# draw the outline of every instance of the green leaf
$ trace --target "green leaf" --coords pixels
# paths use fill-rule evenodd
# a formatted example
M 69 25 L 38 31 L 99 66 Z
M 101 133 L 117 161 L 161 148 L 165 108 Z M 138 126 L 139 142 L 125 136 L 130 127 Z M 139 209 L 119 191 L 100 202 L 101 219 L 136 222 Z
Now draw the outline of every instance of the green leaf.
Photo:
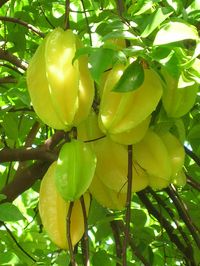
M 93 265 L 98 266 L 103 266 L 101 265 L 107 266 L 111 266 L 113 265 L 112 261 L 111 261 L 109 256 L 105 251 L 101 250 L 99 251 L 94 254 L 92 259 Z
M 14 205 L 10 203 L 4 203 L 0 204 L 0 220 L 4 222 L 16 222 L 16 221 L 24 219 L 23 215 L 21 213 L 18 208 Z
M 166 8 L 158 8 L 154 13 L 149 16 L 145 22 L 146 26 L 144 30 L 141 35 L 141 37 L 145 38 L 151 34 L 158 26 L 170 16 L 173 12 Z
M 1 201 L 7 198 L 7 196 L 3 194 L 0 194 L 0 201 Z
M 140 87 L 142 84 L 144 80 L 144 71 L 142 65 L 137 61 L 135 61 L 129 65 L 125 70 L 123 74 L 119 80 L 116 84 L 113 89 L 113 91 L 118 92 L 128 92 L 133 91 Z
M 197 29 L 193 26 L 183 21 L 184 22 L 175 21 L 171 21 L 167 23 L 166 23 L 158 32 L 155 38 L 153 45 L 164 45 L 169 43 L 176 42 L 189 39 L 196 40 L 198 40 L 199 39 Z
M 90 63 L 92 66 L 91 71 L 93 79 L 98 83 L 99 83 L 100 79 L 101 76 L 104 71 L 110 68 L 111 68 L 114 54 L 114 50 L 112 49 L 105 48 L 101 47 L 92 53 L 89 59 Z

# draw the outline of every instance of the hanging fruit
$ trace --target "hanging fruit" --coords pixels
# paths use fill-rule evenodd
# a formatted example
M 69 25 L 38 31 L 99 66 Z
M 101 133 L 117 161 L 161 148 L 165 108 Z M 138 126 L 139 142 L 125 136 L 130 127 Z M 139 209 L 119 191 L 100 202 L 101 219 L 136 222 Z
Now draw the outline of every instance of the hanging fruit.
M 41 182 L 40 190 L 39 195 L 39 211 L 41 219 L 43 226 L 49 237 L 59 248 L 64 249 L 68 249 L 67 232 L 67 225 L 66 225 L 69 206 L 70 203 L 65 201 L 58 192 L 56 187 L 54 178 L 56 166 L 56 161 L 49 167 Z M 84 231 L 84 218 L 81 204 L 79 199 L 74 203 L 71 216 L 70 231 L 71 240 L 73 246 L 82 238 Z M 87 214 L 88 214 L 90 203 L 90 196 L 87 192 L 84 196 L 84 200 Z
M 88 67 L 88 61 L 87 56 L 81 56 L 73 62 L 73 59 L 78 48 L 82 46 L 81 42 L 75 34 L 70 30 L 65 31 L 61 28 L 57 28 L 47 35 L 38 48 L 30 61 L 27 72 L 27 83 L 29 92 L 34 110 L 42 121 L 51 127 L 58 129 L 68 130 L 73 126 L 75 126 L 87 117 L 90 111 L 94 95 L 94 86 Z

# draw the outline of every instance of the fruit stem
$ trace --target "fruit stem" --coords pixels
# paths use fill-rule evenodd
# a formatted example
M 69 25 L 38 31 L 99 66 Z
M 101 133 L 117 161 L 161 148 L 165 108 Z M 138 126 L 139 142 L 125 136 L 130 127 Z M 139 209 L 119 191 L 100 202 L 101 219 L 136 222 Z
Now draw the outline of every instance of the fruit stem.
M 127 262 L 126 253 L 129 240 L 130 218 L 131 220 L 131 209 L 132 183 L 132 145 L 128 145 L 128 183 L 127 191 L 126 206 L 126 211 L 125 224 L 126 222 L 125 228 L 123 245 L 122 256 L 122 265 L 125 266 L 127 265 Z
M 89 247 L 88 232 L 87 215 L 86 210 L 84 198 L 85 197 L 81 196 L 80 200 L 82 208 L 83 215 L 84 221 L 84 235 L 82 241 L 83 239 L 83 246 L 84 264 L 85 266 L 89 266 L 90 265 L 89 258 Z
M 70 10 L 70 0 L 66 0 L 65 3 L 65 16 L 64 29 L 66 30 L 70 28 L 69 16 Z
M 70 255 L 70 258 L 72 266 L 76 266 L 78 264 L 76 264 L 74 255 L 72 242 L 71 237 L 70 230 L 71 220 L 71 216 L 74 203 L 75 202 L 70 202 L 68 211 L 66 220 L 67 228 L 67 238 Z

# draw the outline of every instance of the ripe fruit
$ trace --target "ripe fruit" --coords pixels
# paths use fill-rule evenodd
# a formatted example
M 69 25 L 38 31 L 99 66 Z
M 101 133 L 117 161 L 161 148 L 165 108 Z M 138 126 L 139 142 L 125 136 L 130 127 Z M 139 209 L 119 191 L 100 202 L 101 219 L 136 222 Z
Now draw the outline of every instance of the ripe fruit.
M 82 141 L 78 140 L 73 140 L 63 145 L 59 153 L 55 171 L 55 183 L 58 190 L 64 200 L 69 201 L 73 201 L 81 197 L 85 193 L 89 186 L 91 182 L 94 175 L 96 164 L 96 156 L 92 149 Z
M 96 154 L 97 158 L 97 164 L 95 174 L 101 181 L 105 186 L 114 191 L 118 193 L 120 192 L 125 193 L 127 192 L 127 188 L 128 160 L 128 154 L 127 147 L 114 142 L 107 137 L 102 139 L 95 142 L 94 145 L 94 150 Z M 147 175 L 137 163 L 137 162 L 133 161 L 133 171 L 132 192 L 140 191 L 145 188 L 148 184 L 148 180 Z
M 133 157 L 142 168 L 145 169 L 148 174 L 148 175 L 157 177 L 163 179 L 168 180 L 166 181 L 170 180 L 172 171 L 170 158 L 166 147 L 162 140 L 153 130 L 149 129 L 142 141 L 134 145 L 133 146 Z
M 109 134 L 110 138 L 114 141 L 121 144 L 125 145 L 129 145 L 134 144 L 138 142 L 143 138 L 147 131 L 150 123 L 151 117 L 150 115 L 149 117 L 148 117 L 135 127 L 127 131 L 121 133 L 113 134 Z
M 87 57 L 83 56 L 76 60 L 72 63 L 76 51 L 80 46 L 80 42 L 71 30 L 64 31 L 62 28 L 57 28 L 50 32 L 46 37 L 36 51 L 31 60 L 27 72 L 27 84 L 33 106 L 37 114 L 44 123 L 56 129 L 61 129 L 68 130 L 73 126 L 78 124 L 82 120 L 86 118 L 90 110 L 92 104 L 94 93 L 93 83 L 87 65 Z
M 177 173 L 181 170 L 184 164 L 185 154 L 184 148 L 183 147 L 179 140 L 172 134 L 169 132 L 164 132 L 166 133 L 159 134 L 167 149 L 171 163 L 172 172 L 171 176 L 174 177 L 175 177 Z
M 69 206 L 69 202 L 64 201 L 57 190 L 55 185 L 54 178 L 56 165 L 55 161 L 49 168 L 42 180 L 40 188 L 39 199 L 39 211 L 43 226 L 52 241 L 59 247 L 63 249 L 68 249 L 67 235 L 66 228 L 66 220 Z M 70 233 L 73 246 L 80 240 L 84 232 L 84 219 L 81 204 L 78 199 L 74 204 L 71 217 L 71 224 Z M 88 214 L 90 203 L 90 196 L 87 192 L 84 196 L 84 199 L 87 212 Z
M 169 117 L 180 117 L 186 114 L 193 106 L 195 102 L 198 90 L 198 84 L 195 84 L 187 87 L 179 88 L 178 85 L 178 79 L 175 78 L 171 75 L 166 70 L 162 70 L 162 73 L 166 83 L 165 82 L 164 87 L 162 99 L 163 106 L 166 112 Z
M 120 210 L 124 208 L 126 203 L 126 193 L 124 193 L 121 191 L 116 191 L 111 189 L 103 183 L 101 179 L 99 178 L 97 174 L 96 173 L 89 188 L 89 190 L 94 198 L 96 199 L 98 203 L 107 208 L 113 209 L 116 210 Z
M 115 134 L 124 132 L 131 129 L 135 127 L 143 121 L 155 110 L 160 99 L 162 94 L 162 87 L 159 76 L 151 69 L 144 69 L 144 82 L 137 90 L 124 93 L 121 93 L 112 91 L 113 88 L 122 75 L 126 67 L 123 65 L 115 65 L 108 75 L 107 79 L 105 83 L 103 91 L 100 105 L 99 116 L 99 125 L 102 131 L 107 134 Z

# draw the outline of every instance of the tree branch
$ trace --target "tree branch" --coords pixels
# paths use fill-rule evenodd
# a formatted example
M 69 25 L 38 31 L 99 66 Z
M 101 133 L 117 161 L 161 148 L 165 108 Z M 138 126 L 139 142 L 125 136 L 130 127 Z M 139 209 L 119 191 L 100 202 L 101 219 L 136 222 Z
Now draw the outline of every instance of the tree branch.
M 25 71 L 27 69 L 28 65 L 26 62 L 20 59 L 14 55 L 10 53 L 9 52 L 4 50 L 1 47 L 0 50 L 0 59 L 4 60 L 9 62 L 17 67 L 18 67 L 24 70 Z
M 6 77 L 0 78 L 0 84 L 15 83 L 17 83 L 17 80 L 12 76 L 8 76 Z
M 0 8 L 7 2 L 10 0 L 0 0 Z
M 121 260 L 122 254 L 122 245 L 120 237 L 120 232 L 118 224 L 118 221 L 114 220 L 110 222 L 110 225 L 112 229 L 113 235 L 115 241 L 116 253 L 118 259 Z M 117 262 L 116 263 L 116 266 L 119 266 L 122 265 Z
M 186 260 L 190 262 L 190 254 L 188 254 L 187 250 L 176 234 L 174 229 L 166 218 L 161 215 L 153 205 L 149 199 L 148 198 L 144 191 L 139 191 L 141 192 L 137 192 L 137 194 L 139 198 L 143 203 L 146 207 L 149 213 L 154 216 L 165 229 L 170 239 L 177 247 L 183 255 L 184 256 Z
M 57 155 L 50 151 L 44 150 L 44 148 L 43 147 L 39 148 L 34 148 L 16 149 L 4 148 L 4 149 L 0 151 L 0 163 L 14 161 L 18 161 L 23 162 L 21 161 L 36 160 L 49 161 L 53 161 L 57 159 Z
M 195 161 L 198 166 L 200 166 L 200 158 L 192 151 L 185 146 L 184 147 L 185 151 L 187 155 Z
M 44 38 L 45 36 L 41 31 L 32 25 L 28 23 L 17 18 L 8 17 L 2 16 L 0 16 L 0 20 L 3 21 L 5 21 L 18 24 L 23 26 L 27 28 L 35 33 L 41 37 Z
M 31 187 L 32 187 L 36 180 L 42 178 L 46 172 L 51 163 L 52 162 L 43 162 L 39 161 L 41 162 L 37 162 L 30 166 L 24 169 L 19 176 L 12 181 L 6 186 L 2 189 L 1 193 L 7 196 L 7 198 L 2 202 L 11 202 L 14 200 L 25 191 Z
M 190 176 L 189 177 L 186 173 L 187 179 L 187 183 L 195 189 L 199 191 L 200 191 L 200 183 L 199 183 L 196 181 Z
M 175 186 L 171 185 L 166 190 L 171 199 L 173 200 L 174 204 L 175 205 L 180 217 L 185 223 L 188 229 L 191 233 L 191 236 L 192 234 L 194 240 L 199 248 L 200 248 L 200 238 L 198 230 L 196 228 L 196 224 L 195 226 L 185 207 L 183 203 L 176 192 Z

